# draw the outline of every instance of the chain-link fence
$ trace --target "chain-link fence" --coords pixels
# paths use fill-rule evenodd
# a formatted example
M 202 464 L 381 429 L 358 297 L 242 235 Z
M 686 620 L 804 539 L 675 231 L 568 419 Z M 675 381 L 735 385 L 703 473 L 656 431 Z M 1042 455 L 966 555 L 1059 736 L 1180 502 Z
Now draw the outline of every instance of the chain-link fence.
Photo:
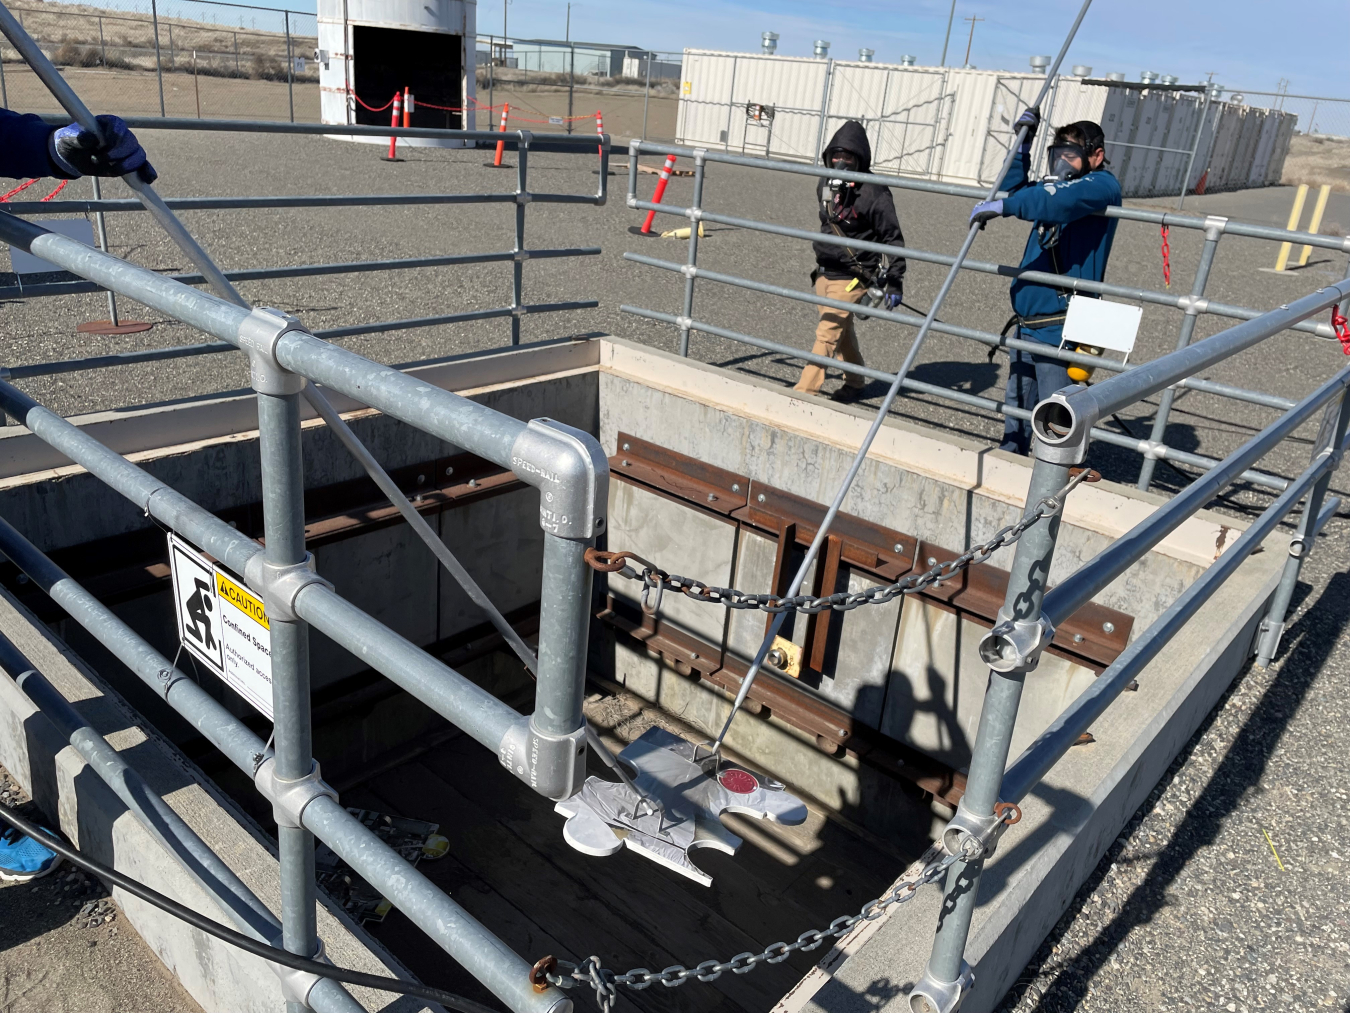
M 476 85 L 479 106 L 478 129 L 497 129 L 502 105 L 509 104 L 509 123 L 580 132 L 595 130 L 596 112 L 601 114 L 605 131 L 620 142 L 632 137 L 674 141 L 679 98 L 682 54 L 578 41 L 505 38 L 487 35 L 478 38 Z
M 312 59 L 316 43 L 316 18 L 311 13 L 236 5 L 208 0 L 129 0 L 115 9 L 55 2 L 11 4 L 9 8 L 93 109 L 120 114 L 317 121 L 319 109 L 318 73 Z M 59 107 L 10 45 L 0 43 L 0 104 L 19 111 L 58 112 Z
M 1241 97 L 1248 105 L 1276 110 L 1297 115 L 1296 129 L 1284 167 L 1281 182 L 1287 184 L 1329 185 L 1339 192 L 1350 192 L 1350 99 L 1233 89 L 1233 98 Z

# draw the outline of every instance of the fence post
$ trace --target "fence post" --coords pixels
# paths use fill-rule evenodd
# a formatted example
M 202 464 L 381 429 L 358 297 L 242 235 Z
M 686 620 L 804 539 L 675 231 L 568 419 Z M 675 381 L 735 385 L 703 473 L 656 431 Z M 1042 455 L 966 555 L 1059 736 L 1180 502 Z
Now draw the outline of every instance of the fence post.
M 299 393 L 259 393 L 257 397 L 267 567 L 290 567 L 306 562 Z M 315 769 L 312 753 L 308 627 L 291 612 L 268 599 L 265 603 L 269 618 L 274 707 L 275 775 L 279 781 L 297 781 L 311 776 Z M 283 946 L 294 953 L 312 957 L 317 951 L 316 898 L 313 834 L 302 827 L 278 826 Z M 262 386 L 277 392 L 292 388 L 297 377 L 273 364 L 255 370 L 255 386 L 266 372 Z M 307 1007 L 288 1003 L 288 1013 L 302 1013 Z M 254 361 L 261 366 L 261 354 Z
M 171 67 L 171 71 L 176 71 L 176 51 L 173 37 L 172 22 L 168 22 L 168 31 L 170 47 Z
M 103 18 L 99 15 L 98 22 L 100 41 L 100 50 L 101 64 L 107 69 L 106 48 L 103 27 Z
M 513 260 L 512 289 L 511 344 L 520 345 L 520 327 L 522 308 L 523 261 L 518 257 Z M 528 192 L 528 143 L 526 131 L 518 131 L 517 194 L 524 194 Z M 515 252 L 519 255 L 524 249 L 524 236 L 526 203 L 518 201 L 515 206 Z
M 493 41 L 494 37 L 489 35 L 489 95 L 488 128 L 491 129 L 491 116 L 492 110 L 495 106 L 494 90 L 495 76 L 495 62 Z
M 1327 405 L 1318 437 L 1314 443 L 1311 458 L 1314 462 L 1324 453 L 1332 454 L 1338 463 L 1319 478 L 1308 495 L 1297 532 L 1291 539 L 1280 582 L 1273 596 L 1266 615 L 1258 628 L 1257 647 L 1257 664 L 1263 668 L 1268 667 L 1276 654 L 1285 629 L 1288 611 L 1303 562 L 1315 544 L 1317 522 L 1333 473 L 1339 465 L 1340 450 L 1350 419 L 1350 397 L 1343 393 L 1340 399 Z
M 237 32 L 232 32 L 236 69 L 236 76 L 241 73 L 239 57 L 238 39 Z
M 106 253 L 108 252 L 108 245 L 105 216 L 101 210 L 95 213 L 95 222 L 99 249 Z M 119 321 L 115 294 L 112 289 L 107 289 L 107 296 L 109 315 L 109 322 L 115 327 L 119 325 Z M 94 200 L 99 202 L 102 198 L 100 178 L 96 175 L 90 175 Z
M 1227 219 L 1211 215 L 1206 221 L 1205 238 L 1190 297 L 1180 329 L 1176 349 L 1180 350 L 1190 344 L 1198 317 L 1198 303 L 1204 293 L 1215 255 L 1217 246 Z M 1152 443 L 1164 443 L 1166 428 L 1175 396 L 1175 389 L 1168 387 L 1161 392 L 1157 411 L 1149 438 Z M 1148 489 L 1156 467 L 1156 459 L 1146 455 L 1142 462 L 1137 488 L 1144 491 Z
M 910 1004 L 915 1013 L 947 1013 L 958 1006 L 962 995 L 970 986 L 970 969 L 963 959 L 976 902 L 984 856 L 971 861 L 954 863 L 947 876 L 937 931 L 926 970 L 911 994 Z M 1036 669 L 1038 654 L 1024 667 L 1008 672 L 990 671 L 964 796 L 958 806 L 958 818 L 964 814 L 974 823 L 993 821 L 1026 674 Z M 996 622 L 1038 623 L 1062 515 L 1062 509 L 1029 528 L 1017 543 L 1004 605 Z M 1026 501 L 1027 510 L 1058 491 L 1069 479 L 1069 466 L 1046 461 L 1037 456 L 1032 470 Z
M 824 146 L 833 71 L 833 58 L 827 58 L 825 65 L 825 78 L 822 96 L 817 140 L 812 158 L 813 165 L 820 157 Z
M 643 140 L 647 140 L 648 118 L 648 109 L 650 93 L 651 75 L 652 54 L 649 50 L 647 54 L 646 76 L 644 94 L 644 105 L 642 135 Z
M 573 131 L 572 122 L 573 110 L 575 64 L 575 45 L 569 43 L 570 57 L 569 61 L 568 104 L 566 131 L 570 135 Z
M 696 267 L 699 233 L 701 226 L 701 205 L 705 172 L 706 150 L 701 148 L 694 151 L 695 173 L 693 202 L 691 206 L 690 229 L 687 263 L 691 269 Z M 685 285 L 683 320 L 680 329 L 680 355 L 688 358 L 694 295 L 694 276 L 692 270 L 686 274 Z
M 166 117 L 162 71 L 162 63 L 158 27 L 156 0 L 151 0 L 152 18 L 156 68 L 161 116 Z
M 1177 206 L 1178 210 L 1182 210 L 1187 192 L 1190 178 L 1199 147 L 1205 128 L 1208 110 L 1210 106 L 1213 88 L 1207 85 L 1204 100 L 1202 105 L 1195 137 L 1191 148 L 1182 182 Z
M 0 44 L 0 105 L 7 109 L 9 105 L 7 98 L 7 90 L 4 73 L 3 64 L 3 46 Z
M 284 11 L 285 40 L 287 63 L 287 76 L 290 122 L 295 123 L 293 88 L 293 71 L 294 65 L 292 39 L 289 27 L 289 11 Z

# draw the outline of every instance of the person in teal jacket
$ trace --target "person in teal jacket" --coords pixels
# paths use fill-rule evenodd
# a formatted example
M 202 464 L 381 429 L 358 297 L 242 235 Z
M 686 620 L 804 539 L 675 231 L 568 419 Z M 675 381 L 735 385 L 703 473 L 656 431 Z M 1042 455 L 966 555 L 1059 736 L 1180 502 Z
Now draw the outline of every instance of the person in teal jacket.
M 73 179 L 85 175 L 120 176 L 134 171 L 145 183 L 153 183 L 157 176 L 135 136 L 120 117 L 108 115 L 96 117 L 103 136 L 87 131 L 76 124 L 54 127 L 34 114 L 21 114 L 0 108 L 0 176 L 22 178 L 50 176 L 65 179 Z
M 1029 126 L 1028 134 L 1001 185 L 1008 196 L 975 205 L 970 220 L 983 225 L 997 217 L 1016 217 L 1033 223 L 1020 266 L 1024 269 L 1098 281 L 1103 281 L 1118 221 L 1098 214 L 1103 208 L 1121 205 L 1120 184 L 1105 167 L 1104 134 L 1099 124 L 1084 120 L 1058 128 L 1049 149 L 1050 175 L 1034 181 L 1029 177 L 1031 146 L 1039 121 L 1038 110 L 1025 111 L 1015 126 Z M 1009 288 L 1018 338 L 1059 348 L 1070 291 L 1017 278 Z M 1042 399 L 1071 383 L 1065 363 L 1054 358 L 1011 349 L 1006 403 L 1029 410 Z M 1023 455 L 1028 452 L 1032 436 L 1028 421 L 1007 417 L 1001 449 Z

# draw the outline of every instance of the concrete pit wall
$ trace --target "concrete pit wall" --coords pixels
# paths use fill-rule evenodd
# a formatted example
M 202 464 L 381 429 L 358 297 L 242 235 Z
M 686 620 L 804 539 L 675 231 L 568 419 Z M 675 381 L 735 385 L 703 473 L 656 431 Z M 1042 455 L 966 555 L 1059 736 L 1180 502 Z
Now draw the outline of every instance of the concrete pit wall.
M 590 339 L 474 355 L 417 370 L 418 376 L 523 419 L 545 415 L 596 433 L 606 453 L 617 453 L 623 432 L 745 479 L 783 498 L 818 504 L 830 498 L 868 424 L 867 413 L 793 395 L 782 388 L 615 339 Z M 1276 537 L 1191 624 L 1205 635 L 1178 639 L 1095 727 L 1096 743 L 1070 752 L 1027 805 L 1027 817 L 1007 836 L 986 881 L 972 945 L 980 981 L 970 1009 L 989 1009 L 1059 914 L 1088 870 L 1241 664 L 1285 549 Z M 991 617 L 937 593 L 848 613 L 811 696 L 873 741 L 897 743 L 914 757 L 960 768 L 968 759 L 986 678 L 973 649 Z M 843 509 L 858 524 L 894 532 L 916 559 L 931 545 L 962 548 L 1015 521 L 1023 511 L 1030 463 L 958 438 L 889 420 Z M 73 420 L 210 510 L 259 529 L 256 424 L 252 397 L 240 394 Z M 708 735 L 721 727 L 734 681 L 762 635 L 764 617 L 667 596 L 661 613 L 674 638 L 713 646 L 717 661 L 653 650 L 628 628 L 600 622 L 593 638 L 593 672 L 647 698 Z M 1094 615 L 1125 614 L 1121 632 L 1096 634 L 1095 658 L 1059 649 L 1030 681 L 1012 749 L 1019 750 L 1091 681 L 1127 637 L 1145 629 L 1236 537 L 1234 521 L 1203 512 L 1184 524 L 1100 595 Z M 777 546 L 759 524 L 618 476 L 611 486 L 609 548 L 634 550 L 671 572 L 754 591 L 766 590 Z M 433 647 L 480 621 L 404 526 L 391 522 L 314 536 L 319 569 L 343 594 L 417 643 Z M 43 549 L 66 552 L 133 538 L 161 538 L 138 510 L 18 428 L 0 431 L 0 511 Z M 927 806 L 903 777 L 881 776 L 847 749 L 826 749 L 811 728 L 761 709 L 738 719 L 729 744 L 748 759 L 852 818 L 881 830 L 931 830 Z M 438 513 L 438 530 L 505 610 L 538 601 L 538 533 L 533 490 L 513 489 Z M 915 980 L 928 951 L 938 894 L 906 906 L 905 930 L 885 922 L 851 939 L 792 995 L 790 1008 L 850 1009 L 843 994 L 867 994 L 859 975 L 884 973 L 893 981 Z M 1153 511 L 1161 498 L 1106 483 L 1081 487 L 1069 500 L 1051 578 L 1054 584 Z M 428 732 L 433 716 L 405 695 L 394 695 L 344 725 L 342 761 L 355 764 Z M 390 470 L 454 458 L 455 449 L 339 398 L 356 432 Z M 359 479 L 360 471 L 319 423 L 309 422 L 304 435 L 307 487 L 316 495 Z M 171 657 L 177 645 L 167 592 L 160 590 L 118 604 L 122 616 Z M 313 667 L 316 691 L 338 684 L 360 667 L 316 635 Z M 618 611 L 635 612 L 635 585 L 614 578 L 608 586 Z M 872 574 L 841 569 L 850 590 L 876 582 Z

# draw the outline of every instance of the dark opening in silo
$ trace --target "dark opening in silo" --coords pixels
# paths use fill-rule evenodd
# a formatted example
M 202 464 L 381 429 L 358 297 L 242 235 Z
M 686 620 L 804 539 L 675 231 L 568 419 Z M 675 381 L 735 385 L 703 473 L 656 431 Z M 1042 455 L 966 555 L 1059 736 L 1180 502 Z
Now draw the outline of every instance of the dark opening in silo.
M 463 106 L 462 88 L 463 74 L 461 63 L 462 40 L 460 36 L 442 33 L 353 25 L 353 89 L 366 103 L 379 106 L 408 87 L 415 99 L 411 125 L 415 127 L 462 129 L 463 114 L 431 107 L 440 106 L 458 109 Z M 371 112 L 356 103 L 355 123 L 369 125 L 389 125 L 390 111 Z

